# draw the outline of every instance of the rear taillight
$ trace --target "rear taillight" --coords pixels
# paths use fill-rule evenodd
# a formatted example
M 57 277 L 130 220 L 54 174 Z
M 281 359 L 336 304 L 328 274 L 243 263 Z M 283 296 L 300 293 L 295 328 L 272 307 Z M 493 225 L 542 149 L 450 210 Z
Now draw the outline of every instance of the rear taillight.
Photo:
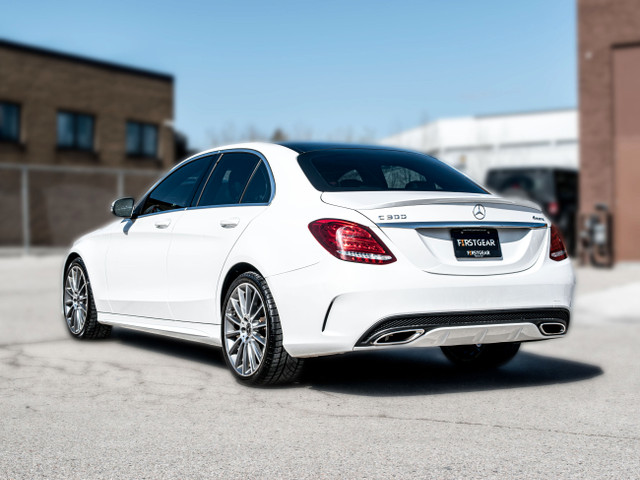
M 395 257 L 374 232 L 367 227 L 348 221 L 332 219 L 322 219 L 309 223 L 309 230 L 318 241 L 329 253 L 342 260 L 361 263 L 378 264 L 387 264 L 396 261 Z
M 555 225 L 551 225 L 551 231 L 550 233 L 551 237 L 549 257 L 553 260 L 558 261 L 568 258 L 568 254 L 560 233 L 558 229 Z

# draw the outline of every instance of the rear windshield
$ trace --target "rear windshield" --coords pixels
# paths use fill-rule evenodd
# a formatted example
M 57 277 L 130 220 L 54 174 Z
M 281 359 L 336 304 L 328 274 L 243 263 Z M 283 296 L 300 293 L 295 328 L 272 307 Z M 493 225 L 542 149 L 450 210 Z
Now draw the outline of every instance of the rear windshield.
M 309 180 L 317 190 L 331 192 L 362 191 L 443 191 L 448 192 L 487 193 L 484 189 L 451 167 L 429 156 L 411 152 L 386 150 L 346 149 L 332 149 L 303 153 L 298 158 L 299 164 Z

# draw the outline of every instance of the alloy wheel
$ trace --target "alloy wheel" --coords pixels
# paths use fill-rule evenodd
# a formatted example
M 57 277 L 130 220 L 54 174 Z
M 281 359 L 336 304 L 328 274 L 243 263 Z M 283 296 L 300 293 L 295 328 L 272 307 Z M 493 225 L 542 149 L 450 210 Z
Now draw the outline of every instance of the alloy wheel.
M 64 311 L 65 317 L 68 327 L 73 334 L 78 335 L 82 332 L 86 322 L 88 314 L 88 304 L 89 300 L 88 293 L 88 284 L 84 273 L 81 267 L 77 265 L 73 265 L 69 270 L 65 281 L 64 298 Z
M 223 331 L 225 348 L 232 367 L 240 376 L 248 377 L 256 373 L 264 359 L 268 333 L 265 304 L 261 294 L 255 286 L 249 283 L 241 283 L 233 291 L 228 300 L 226 305 Z

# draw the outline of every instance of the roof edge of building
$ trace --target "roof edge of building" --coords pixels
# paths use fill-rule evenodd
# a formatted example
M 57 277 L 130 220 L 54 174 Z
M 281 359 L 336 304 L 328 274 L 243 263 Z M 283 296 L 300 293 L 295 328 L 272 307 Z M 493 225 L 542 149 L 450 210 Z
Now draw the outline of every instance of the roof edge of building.
M 475 115 L 470 118 L 482 118 L 499 117 L 503 117 L 525 115 L 531 115 L 544 114 L 566 112 L 577 112 L 579 108 L 575 107 L 563 107 L 558 108 L 554 108 L 535 110 L 507 112 L 498 113 L 494 114 L 485 114 Z M 455 116 L 450 118 L 456 118 Z
M 2 47 L 14 50 L 57 59 L 81 63 L 95 67 L 117 72 L 137 75 L 173 83 L 174 79 L 173 75 L 119 64 L 90 58 L 79 55 L 71 54 L 34 46 L 24 44 L 0 38 L 0 48 Z
M 388 135 L 377 141 L 382 142 L 391 140 L 395 138 L 415 132 L 419 132 L 430 126 L 438 127 L 443 123 L 455 122 L 462 120 L 472 120 L 492 118 L 521 116 L 534 115 L 540 115 L 565 112 L 569 113 L 574 112 L 577 114 L 579 110 L 578 107 L 561 107 L 536 110 L 522 111 L 506 112 L 491 114 L 485 114 L 445 117 L 441 117 L 420 125 Z

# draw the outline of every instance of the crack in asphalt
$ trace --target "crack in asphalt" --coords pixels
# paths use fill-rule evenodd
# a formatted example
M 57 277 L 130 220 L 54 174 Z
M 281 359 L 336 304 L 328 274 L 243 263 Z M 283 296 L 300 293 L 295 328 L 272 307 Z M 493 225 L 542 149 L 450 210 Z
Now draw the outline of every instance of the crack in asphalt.
M 453 425 L 486 427 L 520 431 L 531 431 L 543 433 L 553 433 L 585 437 L 590 437 L 634 441 L 640 441 L 640 437 L 634 437 L 606 434 L 586 433 L 555 429 L 549 429 L 512 425 L 494 424 L 456 420 L 449 420 L 424 417 L 416 417 L 412 418 L 389 415 L 383 413 L 377 414 L 357 414 L 323 413 L 312 410 L 301 408 L 294 405 L 289 405 L 288 408 L 297 410 L 302 413 L 313 414 L 317 416 L 337 418 L 364 418 L 409 421 L 417 421 L 429 423 L 448 424 Z M 279 404 L 283 408 L 285 405 Z
M 213 374 L 205 369 L 191 368 L 180 367 L 149 364 L 135 367 L 111 361 L 84 359 L 49 358 L 30 354 L 25 351 L 28 345 L 53 342 L 32 342 L 28 344 L 5 346 L 0 349 L 11 354 L 0 359 L 0 365 L 9 367 L 12 371 L 31 369 L 44 369 L 59 373 L 63 376 L 79 378 L 94 378 L 94 386 L 100 386 L 102 376 L 108 374 L 117 376 L 124 373 L 130 375 L 123 377 L 126 385 L 118 385 L 117 390 L 130 388 L 135 385 L 141 387 L 138 393 L 143 395 L 180 401 L 186 406 L 193 399 L 193 395 L 211 383 Z M 0 398 L 9 398 L 30 393 L 40 395 L 34 390 L 36 384 L 18 385 L 21 381 L 42 378 L 42 375 L 15 376 L 0 374 L 0 378 L 7 381 L 0 388 Z M 110 391 L 80 394 L 76 391 L 61 393 L 47 393 L 48 397 L 61 399 L 76 398 L 93 398 L 117 395 L 113 390 L 115 386 L 109 385 Z M 181 370 L 180 378 L 185 379 L 184 383 L 162 381 L 166 368 Z M 170 393 L 166 387 L 179 387 L 182 391 L 178 393 Z M 69 386 L 73 389 L 76 385 L 72 382 Z M 156 375 L 160 366 L 160 375 Z
M 29 289 L 24 289 L 14 290 L 2 289 L 0 292 L 0 298 L 4 297 L 27 296 L 49 294 L 53 295 L 58 296 L 58 291 L 50 289 L 41 289 L 37 290 Z
M 61 359 L 62 365 L 49 363 L 46 358 L 29 354 L 25 350 L 27 346 L 60 342 L 72 342 L 74 339 L 66 338 L 21 343 L 23 344 L 0 345 L 1 349 L 11 354 L 0 359 L 0 363 L 15 368 L 44 368 L 75 377 L 80 378 L 92 375 L 98 378 L 107 371 L 111 373 L 123 372 L 132 374 L 132 378 L 128 379 L 130 383 L 142 387 L 140 393 L 158 398 L 167 398 L 188 403 L 193 400 L 192 393 L 204 390 L 201 381 L 207 386 L 214 375 L 205 369 L 193 368 L 186 368 L 190 373 L 180 375 L 197 384 L 180 384 L 165 382 L 160 379 L 150 378 L 150 368 L 158 368 L 157 364 L 134 367 L 110 361 L 96 361 L 81 359 Z M 283 410 L 295 410 L 303 414 L 332 418 L 376 419 L 385 420 L 419 422 L 465 426 L 483 427 L 516 431 L 550 433 L 581 437 L 619 440 L 638 442 L 640 437 L 599 433 L 589 433 L 567 430 L 455 420 L 450 420 L 426 417 L 405 417 L 383 413 L 373 414 L 356 414 L 319 411 L 300 407 L 295 403 L 275 402 Z M 0 375 L 9 385 L 5 388 L 0 388 L 0 397 L 5 398 L 34 391 L 33 386 L 21 387 L 14 383 L 35 378 L 31 376 L 23 377 L 12 377 L 5 375 Z M 233 395 L 241 394 L 243 398 L 259 404 L 266 405 L 260 392 L 247 391 L 237 392 L 229 388 L 224 394 Z M 54 398 L 95 398 L 113 396 L 113 391 L 80 395 L 76 392 L 62 395 L 48 394 Z M 178 386 L 187 391 L 171 394 L 162 387 Z M 316 392 L 333 399 L 338 399 L 342 396 L 326 392 Z M 154 391 L 153 387 L 161 387 L 163 391 Z M 38 411 L 32 406 L 27 408 Z M 181 370 L 185 367 L 173 367 Z M 63 362 L 73 362 L 68 365 Z
M 67 337 L 61 337 L 57 338 L 45 340 L 24 342 L 15 342 L 8 344 L 0 344 L 0 349 L 13 350 L 13 347 L 18 347 L 43 344 L 61 342 L 69 342 L 75 340 Z

